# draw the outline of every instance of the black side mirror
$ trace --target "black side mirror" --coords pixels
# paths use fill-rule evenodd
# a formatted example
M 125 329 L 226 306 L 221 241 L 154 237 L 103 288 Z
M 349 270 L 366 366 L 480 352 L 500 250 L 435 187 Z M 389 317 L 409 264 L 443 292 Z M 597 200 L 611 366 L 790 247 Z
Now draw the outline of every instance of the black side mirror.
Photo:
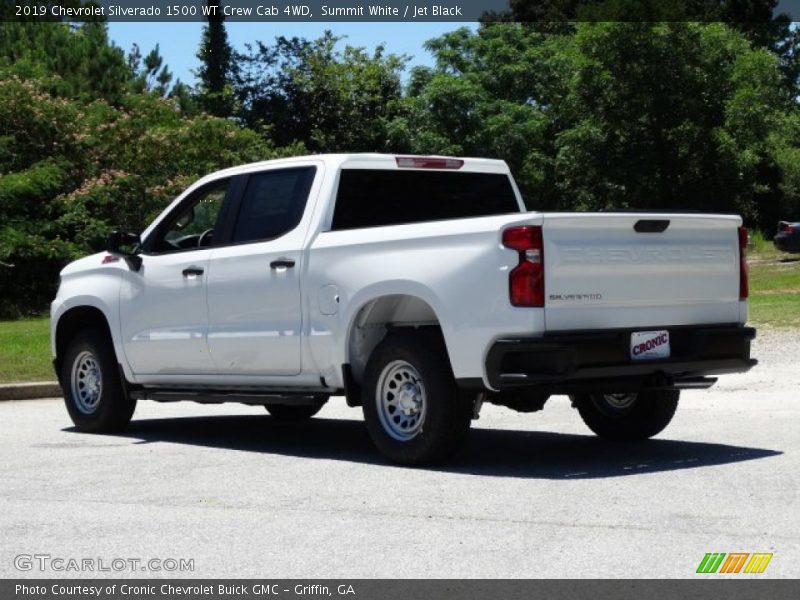
M 106 247 L 107 251 L 114 253 L 131 254 L 134 252 L 124 250 L 123 247 L 128 246 L 136 247 L 141 244 L 140 235 L 133 233 L 126 233 L 115 230 L 107 235 Z
M 141 245 L 141 240 L 139 235 L 134 233 L 126 233 L 115 230 L 107 235 L 106 245 L 106 249 L 109 253 L 122 255 L 131 269 L 138 272 L 141 266 L 142 260 L 136 253 Z

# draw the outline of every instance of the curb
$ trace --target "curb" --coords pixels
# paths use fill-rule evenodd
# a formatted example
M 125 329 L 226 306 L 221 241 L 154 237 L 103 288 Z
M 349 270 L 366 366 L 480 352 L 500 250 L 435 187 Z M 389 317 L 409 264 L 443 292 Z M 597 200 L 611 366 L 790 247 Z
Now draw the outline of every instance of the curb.
M 24 383 L 0 384 L 0 401 L 13 400 L 23 400 L 59 397 L 63 394 L 61 388 L 57 382 L 31 382 Z

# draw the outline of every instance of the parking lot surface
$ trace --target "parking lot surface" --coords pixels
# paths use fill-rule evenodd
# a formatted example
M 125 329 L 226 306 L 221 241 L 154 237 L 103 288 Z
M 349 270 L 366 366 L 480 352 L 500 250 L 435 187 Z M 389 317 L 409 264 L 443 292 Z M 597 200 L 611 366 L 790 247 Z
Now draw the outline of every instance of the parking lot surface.
M 368 577 L 434 578 L 691 577 L 707 552 L 763 552 L 775 554 L 762 577 L 799 577 L 800 565 L 800 335 L 792 331 L 761 331 L 753 353 L 762 363 L 748 374 L 727 376 L 711 390 L 684 392 L 674 421 L 658 438 L 641 444 L 610 444 L 594 438 L 565 397 L 553 397 L 542 412 L 525 415 L 485 405 L 463 452 L 446 465 L 414 470 L 388 465 L 371 446 L 358 409 L 349 409 L 336 397 L 310 422 L 288 424 L 275 422 L 259 406 L 140 403 L 129 430 L 120 435 L 88 435 L 74 431 L 60 399 L 0 403 L 0 577 Z M 14 559 L 21 554 L 96 560 L 108 567 L 115 558 L 142 560 L 193 559 L 193 571 L 134 570 L 110 571 L 17 570 Z

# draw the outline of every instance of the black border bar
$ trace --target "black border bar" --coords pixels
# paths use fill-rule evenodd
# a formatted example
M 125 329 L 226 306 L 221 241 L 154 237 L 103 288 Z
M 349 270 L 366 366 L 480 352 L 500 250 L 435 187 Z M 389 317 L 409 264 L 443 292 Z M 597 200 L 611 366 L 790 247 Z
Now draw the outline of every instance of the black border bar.
M 771 0 L 774 6 L 770 6 L 762 0 L 415 0 L 221 0 L 222 16 L 229 22 L 471 22 L 516 21 L 548 23 L 560 22 L 601 21 L 633 22 L 678 21 L 761 23 L 800 20 L 800 0 Z M 76 22 L 98 20 L 113 22 L 190 22 L 205 21 L 208 17 L 207 0 L 4 0 L 0 9 L 0 20 L 52 21 L 57 20 Z
M 332 579 L 318 580 L 252 579 L 177 579 L 86 579 L 80 580 L 60 579 L 0 580 L 0 596 L 5 600 L 85 600 L 91 598 L 99 600 L 212 600 L 221 599 L 240 600 L 258 598 L 293 600 L 320 600 L 334 598 L 361 600 L 532 600 L 541 599 L 600 600 L 606 598 L 622 600 L 658 600 L 672 598 L 683 600 L 751 600 L 755 599 L 794 600 L 797 596 L 798 580 L 763 579 L 764 574 L 731 576 L 727 580 L 717 575 L 697 575 L 694 579 L 674 580 L 489 580 L 445 580 Z M 136 595 L 122 593 L 123 586 L 150 588 L 155 592 Z M 43 587 L 45 594 L 21 593 L 16 586 Z M 196 588 L 200 593 L 163 593 L 164 585 L 183 590 Z M 655 552 L 653 565 L 654 573 L 658 572 L 658 560 Z M 69 593 L 70 589 L 86 591 Z

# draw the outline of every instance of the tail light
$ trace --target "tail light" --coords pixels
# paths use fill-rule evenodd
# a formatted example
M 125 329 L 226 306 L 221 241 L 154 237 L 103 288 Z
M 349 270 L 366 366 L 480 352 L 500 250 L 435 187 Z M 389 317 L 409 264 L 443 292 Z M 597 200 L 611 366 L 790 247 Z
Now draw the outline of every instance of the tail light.
M 748 270 L 747 257 L 748 235 L 747 229 L 743 227 L 738 227 L 740 280 L 739 281 L 739 299 L 742 300 L 747 299 L 749 295 Z
M 504 230 L 502 237 L 502 243 L 506 247 L 516 250 L 519 256 L 519 264 L 509 273 L 509 289 L 510 301 L 513 306 L 528 307 L 544 307 L 544 259 L 542 231 L 541 226 L 514 227 Z
M 782 231 L 784 233 L 793 233 L 794 231 L 792 225 L 788 224 L 784 224 Z

